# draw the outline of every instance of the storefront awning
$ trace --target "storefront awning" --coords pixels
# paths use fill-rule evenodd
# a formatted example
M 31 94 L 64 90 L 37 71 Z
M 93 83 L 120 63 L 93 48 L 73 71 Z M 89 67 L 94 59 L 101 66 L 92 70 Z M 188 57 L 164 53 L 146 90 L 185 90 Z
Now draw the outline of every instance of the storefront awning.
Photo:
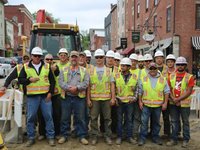
M 134 52 L 134 48 L 127 48 L 119 54 L 123 55 L 129 55 Z
M 162 46 L 162 47 L 159 48 L 162 50 L 163 50 L 167 48 L 171 45 L 172 41 L 172 38 L 169 38 L 165 40 Z
M 192 44 L 193 46 L 196 50 L 200 50 L 200 37 L 192 37 Z

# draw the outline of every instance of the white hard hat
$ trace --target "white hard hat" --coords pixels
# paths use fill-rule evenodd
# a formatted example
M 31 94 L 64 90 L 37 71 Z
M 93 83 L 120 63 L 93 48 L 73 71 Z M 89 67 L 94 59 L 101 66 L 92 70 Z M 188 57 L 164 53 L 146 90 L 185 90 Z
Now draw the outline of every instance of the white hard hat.
M 139 55 L 138 57 L 138 61 L 144 61 L 144 56 L 143 55 Z
M 96 57 L 97 56 L 105 56 L 104 50 L 100 49 L 97 49 L 95 52 L 94 56 Z
M 144 61 L 149 60 L 153 60 L 153 58 L 151 54 L 145 54 L 144 57 Z
M 109 50 L 108 52 L 107 50 L 106 57 L 113 57 L 114 59 L 115 54 L 113 50 Z
M 157 50 L 154 56 L 154 58 L 157 57 L 162 56 L 160 57 L 164 57 L 164 55 L 162 51 L 161 50 Z
M 84 52 L 86 55 L 86 57 L 92 57 L 90 50 L 85 50 Z
M 34 47 L 31 52 L 32 55 L 43 55 L 42 49 L 39 47 Z
M 126 57 L 127 58 L 123 58 L 120 63 L 120 65 L 130 65 L 131 67 L 132 63 L 130 59 Z
M 114 56 L 114 59 L 121 60 L 121 57 L 119 53 L 117 51 Z
M 68 54 L 68 52 L 66 48 L 61 48 L 58 53 L 58 54 L 63 53 L 64 53 Z
M 187 64 L 187 62 L 185 58 L 181 56 L 176 59 L 176 63 L 174 64 Z
M 130 55 L 129 58 L 133 60 L 138 60 L 138 55 L 134 53 Z
M 175 56 L 173 54 L 169 54 L 166 58 L 166 60 L 173 59 L 171 60 L 176 60 Z

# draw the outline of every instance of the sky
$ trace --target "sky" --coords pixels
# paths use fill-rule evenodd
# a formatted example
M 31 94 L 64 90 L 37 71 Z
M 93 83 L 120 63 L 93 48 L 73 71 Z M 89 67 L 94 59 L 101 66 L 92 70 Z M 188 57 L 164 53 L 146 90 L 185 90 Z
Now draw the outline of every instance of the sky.
M 8 0 L 7 4 L 11 5 L 15 5 L 24 4 L 31 13 L 38 11 L 40 9 L 44 9 L 50 13 L 52 13 L 54 18 L 59 18 L 60 20 L 59 24 L 60 23 L 64 23 L 75 24 L 77 19 L 77 22 L 80 30 L 88 30 L 91 28 L 104 28 L 104 19 L 109 13 L 111 9 L 110 3 L 116 4 L 118 0 Z

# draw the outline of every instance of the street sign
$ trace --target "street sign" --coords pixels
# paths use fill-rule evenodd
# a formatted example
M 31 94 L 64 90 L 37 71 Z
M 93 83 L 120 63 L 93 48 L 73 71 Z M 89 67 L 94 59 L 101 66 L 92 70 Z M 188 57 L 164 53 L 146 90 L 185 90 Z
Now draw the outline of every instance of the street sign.
M 135 43 L 139 43 L 140 39 L 140 31 L 133 31 L 132 34 L 132 42 Z
M 147 33 L 143 35 L 143 39 L 147 42 L 152 41 L 155 37 L 155 35 L 153 34 L 149 34 Z
M 121 41 L 121 45 L 122 49 L 128 48 L 127 47 L 127 38 L 121 38 L 120 41 Z

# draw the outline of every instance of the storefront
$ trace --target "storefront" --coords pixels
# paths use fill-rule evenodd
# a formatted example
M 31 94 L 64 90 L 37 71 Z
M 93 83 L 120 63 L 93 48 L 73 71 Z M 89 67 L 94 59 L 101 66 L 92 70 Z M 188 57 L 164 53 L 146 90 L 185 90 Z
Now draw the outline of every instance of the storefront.
M 193 37 L 192 38 L 193 53 L 193 74 L 194 74 L 198 77 L 196 78 L 200 78 L 200 35 L 199 37 L 197 36 Z

